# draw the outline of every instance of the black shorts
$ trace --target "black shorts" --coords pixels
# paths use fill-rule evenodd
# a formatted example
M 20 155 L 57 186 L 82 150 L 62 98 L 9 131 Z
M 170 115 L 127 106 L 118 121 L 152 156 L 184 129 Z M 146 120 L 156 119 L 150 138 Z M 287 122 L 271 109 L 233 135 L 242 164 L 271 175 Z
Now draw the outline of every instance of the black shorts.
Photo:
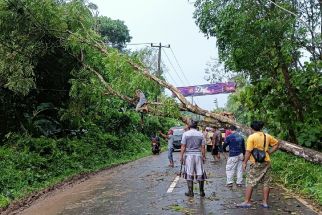
M 212 148 L 212 153 L 211 151 L 212 155 L 218 155 L 219 151 L 219 147 L 217 146 L 216 146 Z
M 212 145 L 207 145 L 206 148 L 208 152 L 211 152 L 212 148 Z
M 219 145 L 218 148 L 219 152 L 221 153 L 225 152 L 223 150 L 223 145 Z

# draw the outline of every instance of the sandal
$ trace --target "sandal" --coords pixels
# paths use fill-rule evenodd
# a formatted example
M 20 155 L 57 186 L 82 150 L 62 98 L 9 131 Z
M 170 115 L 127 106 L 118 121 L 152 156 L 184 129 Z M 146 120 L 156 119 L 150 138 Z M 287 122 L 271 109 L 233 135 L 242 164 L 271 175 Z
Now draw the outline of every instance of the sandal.
M 269 208 L 269 205 L 267 204 L 261 204 L 261 207 L 264 208 Z
M 230 187 L 229 188 L 233 187 L 233 183 L 228 183 L 230 184 L 226 184 L 226 187 Z
M 235 206 L 238 208 L 251 208 L 252 206 L 252 204 L 243 202 L 244 203 L 238 204 Z
M 237 184 L 236 186 L 238 187 L 242 187 L 244 185 L 242 184 Z

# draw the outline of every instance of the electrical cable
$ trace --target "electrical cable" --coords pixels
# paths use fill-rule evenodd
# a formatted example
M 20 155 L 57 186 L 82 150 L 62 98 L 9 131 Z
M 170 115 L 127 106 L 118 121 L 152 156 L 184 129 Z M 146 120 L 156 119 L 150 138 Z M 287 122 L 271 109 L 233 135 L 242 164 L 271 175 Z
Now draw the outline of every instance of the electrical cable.
M 165 74 L 168 74 L 170 78 L 177 87 L 178 85 L 172 76 L 170 72 L 166 71 Z M 164 65 L 164 63 L 161 59 L 161 63 L 163 63 Z
M 191 84 L 185 75 L 181 66 L 175 54 L 174 53 L 173 49 L 170 47 L 170 49 L 179 68 L 181 73 L 182 73 L 183 76 L 188 85 L 192 85 Z
M 182 83 L 184 87 L 185 84 L 184 83 L 178 74 L 170 59 L 167 54 L 165 50 L 163 49 L 162 48 L 164 55 L 165 53 L 167 60 L 168 58 L 168 61 L 173 69 L 173 70 L 177 76 L 181 83 L 181 85 Z
M 127 45 L 149 45 L 153 43 L 127 43 L 129 44 L 124 44 Z

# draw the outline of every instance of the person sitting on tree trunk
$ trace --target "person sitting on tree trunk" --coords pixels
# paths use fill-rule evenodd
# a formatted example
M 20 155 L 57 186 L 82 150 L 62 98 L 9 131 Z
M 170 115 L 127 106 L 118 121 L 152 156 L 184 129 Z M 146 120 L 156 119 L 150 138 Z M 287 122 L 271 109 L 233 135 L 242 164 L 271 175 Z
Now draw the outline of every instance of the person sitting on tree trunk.
M 263 198 L 261 206 L 264 208 L 268 208 L 268 201 L 270 188 L 271 178 L 271 164 L 270 155 L 278 149 L 279 145 L 279 141 L 270 135 L 265 133 L 261 131 L 264 125 L 264 123 L 260 121 L 252 121 L 251 128 L 253 129 L 254 133 L 248 137 L 246 144 L 246 152 L 245 157 L 243 163 L 243 170 L 246 171 L 247 163 L 249 159 L 251 163 L 249 172 L 247 178 L 247 186 L 245 195 L 245 199 L 243 203 L 237 205 L 237 207 L 244 208 L 251 208 L 251 200 L 252 192 L 254 187 L 261 183 L 263 184 Z M 273 147 L 269 151 L 269 146 Z
M 137 89 L 136 92 L 136 96 L 139 100 L 136 106 L 136 111 L 141 112 L 148 112 L 147 104 L 147 100 L 143 92 L 139 89 Z
M 190 197 L 194 197 L 193 188 L 193 182 L 195 179 L 199 182 L 200 196 L 203 197 L 205 196 L 204 187 L 204 182 L 207 177 L 203 165 L 205 161 L 206 157 L 205 155 L 206 151 L 205 146 L 205 139 L 202 133 L 196 130 L 198 126 L 197 122 L 191 122 L 190 126 L 190 130 L 184 132 L 182 137 L 181 146 L 180 161 L 185 164 L 183 173 L 183 177 L 187 180 L 188 191 L 185 195 Z

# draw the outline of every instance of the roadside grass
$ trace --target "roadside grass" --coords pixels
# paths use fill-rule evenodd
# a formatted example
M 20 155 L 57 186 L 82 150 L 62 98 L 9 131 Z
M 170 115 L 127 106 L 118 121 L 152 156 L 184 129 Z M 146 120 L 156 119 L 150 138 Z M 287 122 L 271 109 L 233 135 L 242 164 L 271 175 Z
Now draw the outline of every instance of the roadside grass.
M 18 136 L 5 145 L 0 147 L 0 166 L 1 170 L 0 179 L 0 208 L 5 208 L 13 201 L 18 201 L 35 193 L 70 179 L 74 176 L 98 171 L 115 165 L 124 163 L 144 157 L 151 154 L 150 140 L 142 134 L 138 133 L 123 137 L 118 137 L 108 134 L 93 134 L 87 134 L 83 139 L 64 139 L 34 138 L 27 136 Z
M 295 192 L 300 194 L 312 200 L 321 206 L 322 206 L 322 165 L 314 164 L 303 159 L 287 153 L 279 151 L 272 155 L 272 164 L 274 180 L 278 183 Z

